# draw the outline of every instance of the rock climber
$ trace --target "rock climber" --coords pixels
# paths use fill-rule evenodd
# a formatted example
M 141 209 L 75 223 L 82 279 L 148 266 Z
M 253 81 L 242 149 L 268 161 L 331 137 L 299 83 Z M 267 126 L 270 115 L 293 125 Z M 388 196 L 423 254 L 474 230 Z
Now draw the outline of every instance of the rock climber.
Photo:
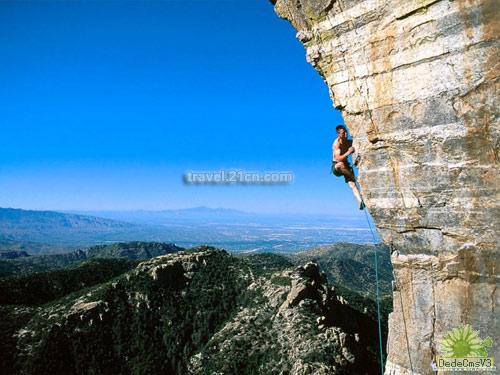
M 364 209 L 365 205 L 358 189 L 356 185 L 356 181 L 353 169 L 348 159 L 349 155 L 353 154 L 355 150 L 352 144 L 352 140 L 347 139 L 347 128 L 343 125 L 338 125 L 336 128 L 337 137 L 332 144 L 332 151 L 333 153 L 331 171 L 336 177 L 344 176 L 345 181 L 352 190 L 355 197 L 359 204 L 360 211 Z

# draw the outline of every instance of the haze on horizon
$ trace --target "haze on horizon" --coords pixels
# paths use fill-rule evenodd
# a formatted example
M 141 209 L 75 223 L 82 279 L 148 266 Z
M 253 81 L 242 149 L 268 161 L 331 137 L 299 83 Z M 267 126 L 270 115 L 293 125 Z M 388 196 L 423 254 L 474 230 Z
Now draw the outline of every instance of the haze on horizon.
M 305 52 L 290 25 L 276 16 L 269 2 L 124 2 L 7 2 L 0 3 L 0 38 L 3 48 L 0 120 L 0 206 L 39 210 L 150 210 L 179 209 L 202 206 L 219 207 L 257 213 L 300 213 L 356 216 L 360 213 L 347 185 L 330 174 L 331 146 L 336 124 L 344 122 L 333 108 L 323 81 L 305 59 Z M 189 170 L 217 171 L 221 169 L 241 169 L 247 171 L 292 171 L 295 181 L 286 185 L 186 186 L 181 177 Z

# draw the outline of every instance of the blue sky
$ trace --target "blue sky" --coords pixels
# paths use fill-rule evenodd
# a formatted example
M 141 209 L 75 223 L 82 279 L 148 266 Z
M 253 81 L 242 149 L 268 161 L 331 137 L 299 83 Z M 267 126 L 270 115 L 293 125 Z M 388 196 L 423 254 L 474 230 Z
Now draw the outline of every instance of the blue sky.
M 0 206 L 36 209 L 80 210 L 113 209 L 163 209 L 199 206 L 224 207 L 256 212 L 275 212 L 328 213 L 348 216 L 359 215 L 354 199 L 343 179 L 330 176 L 331 146 L 335 125 L 342 122 L 340 114 L 333 109 L 326 86 L 318 74 L 305 60 L 305 50 L 295 37 L 295 32 L 289 24 L 275 15 L 272 5 L 266 1 L 207 1 L 5 2 L 0 2 L 0 44 L 3 53 L 0 72 Z M 263 171 L 282 170 L 295 173 L 294 183 L 283 186 L 185 186 L 181 175 L 188 170 L 217 170 L 222 168 Z

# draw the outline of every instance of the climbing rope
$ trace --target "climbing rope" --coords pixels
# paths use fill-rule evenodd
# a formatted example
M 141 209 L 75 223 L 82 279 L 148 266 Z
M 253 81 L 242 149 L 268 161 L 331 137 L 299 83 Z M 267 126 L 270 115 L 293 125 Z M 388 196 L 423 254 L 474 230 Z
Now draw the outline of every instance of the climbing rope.
M 380 301 L 379 286 L 378 263 L 378 255 L 377 246 L 375 246 L 374 259 L 375 267 L 376 289 L 376 301 L 377 311 L 378 331 L 379 345 L 380 365 L 381 375 L 385 374 L 384 373 L 384 363 L 383 350 L 382 335 L 381 322 Z M 367 222 L 374 241 L 374 245 L 376 244 L 377 240 L 368 217 L 367 209 L 365 207 L 364 211 Z M 356 183 L 358 186 L 358 191 L 361 191 L 357 182 Z
M 375 267 L 376 289 L 376 297 L 377 313 L 378 327 L 379 347 L 381 374 L 384 375 L 384 366 L 383 349 L 382 338 L 381 321 L 380 304 L 379 285 L 378 262 L 378 255 L 377 248 L 375 245 L 374 259 Z M 401 290 L 397 281 L 396 276 L 393 269 L 392 274 L 396 285 L 396 289 L 400 291 L 399 294 L 400 305 L 404 328 L 408 355 L 411 372 L 412 374 L 414 373 L 413 368 L 408 335 L 406 321 L 404 314 L 403 302 L 401 294 Z M 367 208 L 365 208 L 364 211 L 367 223 L 373 238 L 374 244 L 378 241 L 377 240 L 368 215 Z M 361 195 L 361 189 L 358 182 L 356 180 L 356 185 Z
M 381 322 L 380 301 L 379 282 L 378 255 L 377 246 L 375 246 L 374 259 L 375 267 L 376 289 L 376 302 L 377 310 L 378 332 L 379 343 L 380 365 L 381 375 L 384 375 L 384 361 L 382 335 Z M 397 290 L 399 290 L 399 297 L 405 333 L 408 355 L 411 373 L 414 374 L 411 356 L 407 329 L 405 316 L 404 315 L 403 302 L 400 288 L 395 275 L 394 270 L 392 270 L 393 277 Z M 366 97 L 362 94 L 361 89 L 357 84 L 354 78 L 355 87 L 360 97 L 364 98 L 364 102 L 369 116 L 370 121 L 374 127 L 375 125 L 372 116 L 372 112 L 368 104 Z M 368 226 L 372 235 L 374 244 L 378 242 L 369 219 L 366 206 L 364 209 Z M 289 21 L 292 21 L 293 15 L 287 3 L 285 0 L 284 4 L 290 16 Z M 344 7 L 341 1 L 339 0 L 338 4 L 342 14 L 344 11 Z M 356 29 L 352 20 L 348 20 L 357 36 Z M 356 180 L 357 188 L 361 195 L 361 188 Z M 360 153 L 358 152 L 357 160 L 360 162 Z M 389 153 L 389 160 L 392 165 L 392 158 Z M 346 65 L 346 69 L 348 69 L 347 63 L 344 56 L 344 62 Z M 360 135 L 366 129 L 363 129 L 359 131 Z M 365 76 L 365 85 L 367 85 L 367 79 Z M 355 78 L 354 72 L 351 77 Z M 321 38 L 321 34 L 317 35 Z M 319 66 L 315 68 L 319 70 Z M 331 20 L 327 18 L 329 22 Z
M 406 320 L 404 314 L 403 306 L 403 302 L 399 285 L 393 270 L 392 273 L 394 280 L 396 284 L 396 289 L 400 291 L 399 293 L 399 297 L 402 317 L 404 326 L 406 343 L 407 345 L 407 349 L 409 361 L 411 371 L 412 375 L 414 373 L 413 368 L 410 349 L 406 323 Z

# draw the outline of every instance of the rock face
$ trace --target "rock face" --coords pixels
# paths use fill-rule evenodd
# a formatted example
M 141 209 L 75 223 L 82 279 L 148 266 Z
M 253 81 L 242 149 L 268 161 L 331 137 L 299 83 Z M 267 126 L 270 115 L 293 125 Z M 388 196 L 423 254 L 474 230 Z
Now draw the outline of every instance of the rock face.
M 335 107 L 341 110 L 361 160 L 359 166 L 359 180 L 364 197 L 382 238 L 393 249 L 392 260 L 397 281 L 394 293 L 394 311 L 390 317 L 386 374 L 418 373 L 432 374 L 430 364 L 439 349 L 438 342 L 447 331 L 462 323 L 469 323 L 483 335 L 499 337 L 497 284 L 499 260 L 497 245 L 499 232 L 498 163 L 499 124 L 498 120 L 499 24 L 498 2 L 494 0 L 277 0 L 275 6 L 276 14 L 290 21 L 297 31 L 297 37 L 305 46 L 308 60 L 326 81 Z M 500 358 L 500 345 L 495 345 L 489 354 Z

